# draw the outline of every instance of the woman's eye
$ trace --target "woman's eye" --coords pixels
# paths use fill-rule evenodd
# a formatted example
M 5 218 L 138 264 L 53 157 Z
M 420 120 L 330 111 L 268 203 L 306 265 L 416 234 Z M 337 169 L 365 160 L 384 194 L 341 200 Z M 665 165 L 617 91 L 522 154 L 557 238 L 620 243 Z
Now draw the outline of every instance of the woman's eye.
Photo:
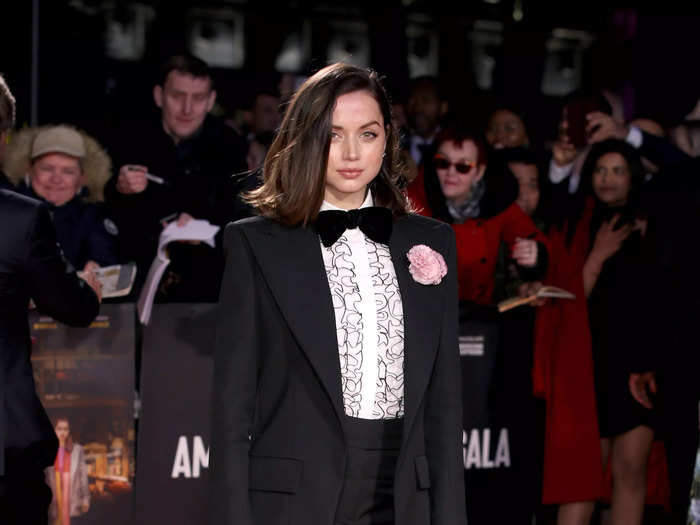
M 377 137 L 377 133 L 371 131 L 367 131 L 363 133 L 362 136 L 366 138 L 375 138 Z

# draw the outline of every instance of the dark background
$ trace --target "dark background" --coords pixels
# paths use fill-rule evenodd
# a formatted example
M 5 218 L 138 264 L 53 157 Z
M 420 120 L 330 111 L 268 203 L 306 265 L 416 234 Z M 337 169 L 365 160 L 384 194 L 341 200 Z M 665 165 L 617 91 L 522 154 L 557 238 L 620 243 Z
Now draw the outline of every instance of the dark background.
M 444 0 L 356 0 L 352 2 L 301 0 L 280 3 L 267 0 L 217 2 L 70 0 L 29 0 L 20 2 L 3 2 L 0 66 L 18 101 L 18 126 L 59 122 L 73 123 L 99 138 L 109 150 L 110 137 L 128 132 L 128 127 L 152 109 L 151 91 L 158 65 L 171 54 L 191 49 L 192 36 L 198 34 L 205 45 L 219 38 L 222 25 L 243 33 L 236 53 L 244 55 L 235 67 L 215 67 L 220 114 L 232 116 L 247 104 L 253 91 L 275 71 L 275 64 L 289 34 L 302 29 L 305 51 L 297 62 L 286 66 L 288 72 L 304 76 L 328 63 L 330 47 L 340 34 L 340 46 L 386 76 L 393 99 L 405 99 L 408 79 L 420 71 L 409 64 L 418 61 L 423 69 L 440 75 L 452 110 L 470 119 L 479 118 L 493 100 L 506 100 L 521 110 L 536 142 L 554 136 L 562 96 L 573 88 L 608 88 L 623 96 L 627 117 L 651 117 L 671 126 L 692 109 L 700 94 L 700 73 L 696 60 L 699 16 L 692 12 L 663 13 L 658 6 L 653 9 L 605 6 L 586 2 L 562 2 L 554 5 L 524 0 L 488 0 L 455 2 Z M 138 52 L 126 59 L 110 49 L 115 46 L 109 31 L 134 27 L 144 42 Z M 32 104 L 33 34 L 38 40 L 38 75 L 36 104 Z M 543 92 L 545 70 L 555 75 Z M 32 19 L 38 5 L 38 31 L 33 31 Z

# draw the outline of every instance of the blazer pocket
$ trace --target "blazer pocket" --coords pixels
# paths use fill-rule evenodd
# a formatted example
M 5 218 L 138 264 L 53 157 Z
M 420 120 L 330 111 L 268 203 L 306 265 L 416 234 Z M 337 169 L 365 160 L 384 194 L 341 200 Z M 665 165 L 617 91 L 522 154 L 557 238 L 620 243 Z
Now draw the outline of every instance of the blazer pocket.
M 415 464 L 417 485 L 419 489 L 427 489 L 431 486 L 429 470 L 428 462 L 426 456 L 418 456 L 414 458 Z
M 250 456 L 249 461 L 249 490 L 255 490 L 293 494 L 297 492 L 301 477 L 302 464 L 301 460 L 290 458 L 286 458 L 259 456 Z

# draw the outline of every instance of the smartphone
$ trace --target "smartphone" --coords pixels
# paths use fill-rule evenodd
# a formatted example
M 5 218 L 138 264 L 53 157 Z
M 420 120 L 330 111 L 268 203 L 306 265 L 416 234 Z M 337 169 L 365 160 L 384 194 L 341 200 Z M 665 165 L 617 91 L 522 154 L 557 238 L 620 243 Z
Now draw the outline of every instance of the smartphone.
M 582 148 L 588 144 L 588 138 L 590 135 L 586 130 L 588 123 L 586 115 L 595 111 L 602 111 L 606 113 L 610 113 L 611 109 L 609 104 L 602 94 L 593 94 L 591 95 L 580 95 L 573 98 L 566 105 L 567 134 L 572 144 L 578 149 Z M 595 131 L 591 129 L 591 134 Z

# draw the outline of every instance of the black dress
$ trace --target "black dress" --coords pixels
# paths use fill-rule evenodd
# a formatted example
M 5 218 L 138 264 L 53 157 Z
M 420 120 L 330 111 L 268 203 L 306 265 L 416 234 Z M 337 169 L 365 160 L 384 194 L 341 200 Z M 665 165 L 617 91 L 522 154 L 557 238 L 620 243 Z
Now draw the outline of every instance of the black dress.
M 629 390 L 628 381 L 634 360 L 634 354 L 640 351 L 642 343 L 640 339 L 642 331 L 639 324 L 644 317 L 642 311 L 643 305 L 644 283 L 648 276 L 643 275 L 644 239 L 637 229 L 626 239 L 620 249 L 604 263 L 602 270 L 588 300 L 590 325 L 592 338 L 597 409 L 601 437 L 612 437 L 628 431 L 640 425 L 652 426 L 652 412 L 641 405 L 633 398 Z M 591 234 L 593 239 L 602 220 L 594 220 L 591 226 Z

